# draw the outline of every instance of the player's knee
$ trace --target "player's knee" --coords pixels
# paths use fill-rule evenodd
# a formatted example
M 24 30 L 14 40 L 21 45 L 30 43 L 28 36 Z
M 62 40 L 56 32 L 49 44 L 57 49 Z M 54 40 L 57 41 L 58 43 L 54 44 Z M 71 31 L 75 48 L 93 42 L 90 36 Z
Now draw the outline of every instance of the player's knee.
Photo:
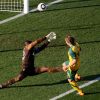
M 64 66 L 62 68 L 64 72 L 66 70 L 66 66 Z
M 63 63 L 62 65 L 64 68 L 65 64 L 65 63 Z
M 70 79 L 68 79 L 69 84 L 72 80 Z

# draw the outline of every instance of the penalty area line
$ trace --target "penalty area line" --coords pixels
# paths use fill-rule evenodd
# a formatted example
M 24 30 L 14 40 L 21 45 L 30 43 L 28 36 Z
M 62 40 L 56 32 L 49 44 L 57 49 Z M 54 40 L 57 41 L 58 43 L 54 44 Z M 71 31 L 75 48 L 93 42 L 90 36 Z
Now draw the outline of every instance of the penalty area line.
M 54 97 L 48 100 L 56 100 L 65 96 L 75 91 L 74 89 L 70 89 L 72 90 L 68 90 L 67 92 L 60 94 L 59 95 Z M 95 79 L 90 81 L 79 86 L 81 88 L 83 88 L 88 86 L 99 81 L 100 79 L 100 77 L 98 77 Z

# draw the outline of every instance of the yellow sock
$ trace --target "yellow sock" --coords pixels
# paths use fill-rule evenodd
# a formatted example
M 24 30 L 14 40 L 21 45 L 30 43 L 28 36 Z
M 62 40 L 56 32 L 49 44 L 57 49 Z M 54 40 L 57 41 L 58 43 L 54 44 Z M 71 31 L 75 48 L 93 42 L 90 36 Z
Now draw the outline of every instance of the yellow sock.
M 73 82 L 69 82 L 73 89 L 77 91 L 78 92 L 82 92 L 82 90 L 80 89 L 75 81 L 71 81 Z

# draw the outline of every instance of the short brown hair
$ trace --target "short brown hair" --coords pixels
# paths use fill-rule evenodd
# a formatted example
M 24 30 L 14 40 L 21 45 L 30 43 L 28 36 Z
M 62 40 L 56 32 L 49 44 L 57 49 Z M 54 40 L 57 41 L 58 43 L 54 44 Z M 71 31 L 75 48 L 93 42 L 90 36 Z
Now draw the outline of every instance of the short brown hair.
M 69 35 L 68 36 L 67 34 L 66 39 L 68 39 L 69 42 L 73 45 L 75 45 L 75 38 Z

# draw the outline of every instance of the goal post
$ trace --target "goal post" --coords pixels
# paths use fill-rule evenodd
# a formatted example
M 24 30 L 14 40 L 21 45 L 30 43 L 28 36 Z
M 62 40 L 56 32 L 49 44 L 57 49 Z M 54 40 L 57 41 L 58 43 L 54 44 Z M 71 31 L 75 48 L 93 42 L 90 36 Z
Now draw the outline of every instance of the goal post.
M 23 0 L 24 2 L 23 12 L 26 14 L 29 12 L 29 0 Z
M 29 0 L 0 0 L 0 11 L 4 11 L 17 12 L 22 12 L 26 14 L 29 12 Z

